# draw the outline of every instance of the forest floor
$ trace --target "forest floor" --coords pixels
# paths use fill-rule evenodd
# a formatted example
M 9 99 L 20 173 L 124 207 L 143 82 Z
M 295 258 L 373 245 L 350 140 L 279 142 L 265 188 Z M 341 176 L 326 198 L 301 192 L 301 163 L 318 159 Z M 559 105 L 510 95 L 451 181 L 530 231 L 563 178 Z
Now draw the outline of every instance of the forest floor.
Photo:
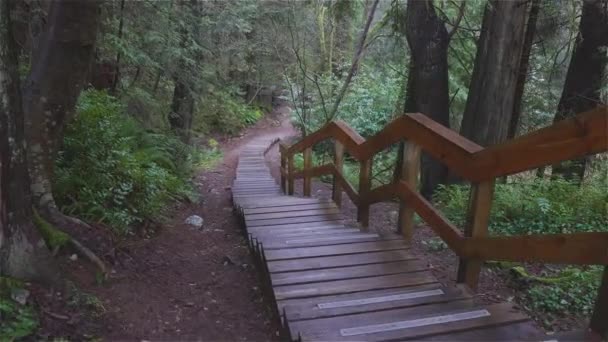
M 290 124 L 288 107 L 280 106 L 237 138 L 218 138 L 224 159 L 210 170 L 200 172 L 193 179 L 201 194 L 201 202 L 176 205 L 166 223 L 147 238 L 124 242 L 110 249 L 113 262 L 112 272 L 108 280 L 100 283 L 91 271 L 92 266 L 80 258 L 74 261 L 67 254 L 61 264 L 74 285 L 71 291 L 57 291 L 32 288 L 34 298 L 41 311 L 41 328 L 34 338 L 47 340 L 54 337 L 63 337 L 73 340 L 100 338 L 104 340 L 201 340 L 259 341 L 278 340 L 278 328 L 267 299 L 263 298 L 258 277 L 237 217 L 233 214 L 230 191 L 239 153 L 244 145 L 254 137 L 286 137 L 298 134 Z M 415 253 L 428 262 L 437 278 L 445 284 L 454 284 L 458 259 L 453 252 L 439 244 L 430 244 L 436 237 L 430 228 L 420 225 L 415 233 L 412 249 Z M 513 301 L 517 303 L 517 285 L 510 282 L 505 270 L 483 267 L 478 294 L 479 300 L 486 303 Z M 371 207 L 370 229 L 378 231 L 394 230 L 399 206 L 395 203 L 380 203 Z M 313 181 L 313 196 L 329 198 L 331 193 L 330 185 L 319 181 Z M 279 154 L 276 146 L 266 155 L 274 176 L 278 178 Z M 205 220 L 201 230 L 183 223 L 189 215 L 199 215 Z M 570 329 L 579 325 L 581 320 L 569 317 L 556 322 L 559 329 Z M 346 218 L 356 218 L 356 207 L 344 196 L 345 200 L 342 210 Z M 302 189 L 302 182 L 296 182 L 296 193 Z M 108 247 L 112 243 L 100 241 L 97 245 Z M 102 253 L 107 260 L 109 253 Z M 544 318 L 534 317 L 538 322 Z

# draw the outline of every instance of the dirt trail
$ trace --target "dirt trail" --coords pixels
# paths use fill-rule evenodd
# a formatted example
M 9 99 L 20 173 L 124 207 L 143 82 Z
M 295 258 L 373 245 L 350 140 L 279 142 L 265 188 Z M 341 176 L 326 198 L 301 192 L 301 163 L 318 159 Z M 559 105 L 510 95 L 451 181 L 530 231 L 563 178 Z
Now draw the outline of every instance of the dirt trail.
M 106 311 L 99 317 L 103 323 L 101 338 L 108 340 L 126 339 L 149 340 L 205 340 L 256 341 L 277 340 L 277 326 L 267 305 L 270 301 L 264 300 L 260 288 L 260 283 L 238 221 L 232 211 L 229 187 L 232 181 L 239 152 L 244 144 L 254 137 L 266 137 L 287 136 L 295 133 L 288 120 L 289 107 L 279 106 L 276 110 L 239 138 L 220 142 L 225 156 L 223 162 L 213 170 L 199 174 L 195 180 L 202 194 L 202 203 L 181 206 L 159 235 L 136 243 L 125 250 L 131 256 L 118 265 L 107 284 L 84 289 L 99 298 Z M 200 215 L 204 220 L 203 230 L 199 230 L 184 224 L 184 219 L 191 215 Z

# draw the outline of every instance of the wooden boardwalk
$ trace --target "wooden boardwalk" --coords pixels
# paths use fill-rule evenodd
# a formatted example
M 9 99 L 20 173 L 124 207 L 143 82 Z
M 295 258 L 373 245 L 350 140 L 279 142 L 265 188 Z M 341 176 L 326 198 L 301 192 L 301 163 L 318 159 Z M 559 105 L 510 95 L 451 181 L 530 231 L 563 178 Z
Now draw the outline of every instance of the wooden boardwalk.
M 429 269 L 426 261 L 416 258 L 399 235 L 381 235 L 345 225 L 340 211 L 333 202 L 314 198 L 304 198 L 284 195 L 270 174 L 264 160 L 264 153 L 270 141 L 252 140 L 241 153 L 235 181 L 232 188 L 234 205 L 241 215 L 249 240 L 251 249 L 258 261 L 258 269 L 262 270 L 267 292 L 272 299 L 283 327 L 282 336 L 287 340 L 319 341 L 360 340 L 542 340 L 547 338 L 537 330 L 528 317 L 508 303 L 482 306 L 475 303 L 469 290 L 463 286 L 447 286 L 438 282 Z

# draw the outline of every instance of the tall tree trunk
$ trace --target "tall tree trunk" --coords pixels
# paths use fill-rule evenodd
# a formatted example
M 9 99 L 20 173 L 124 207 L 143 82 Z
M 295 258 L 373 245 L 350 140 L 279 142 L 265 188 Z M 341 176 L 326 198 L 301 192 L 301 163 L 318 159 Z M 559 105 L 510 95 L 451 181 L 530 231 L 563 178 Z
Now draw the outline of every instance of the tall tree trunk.
M 606 50 L 608 46 L 608 0 L 584 0 L 577 39 L 574 47 L 563 90 L 554 119 L 554 122 L 573 116 L 578 113 L 590 110 L 600 103 L 602 82 L 608 61 Z M 553 166 L 553 175 L 559 175 L 569 180 L 582 180 L 585 172 L 586 158 L 570 161 Z
M 507 136 L 508 139 L 514 138 L 517 132 L 518 127 L 521 114 L 521 110 L 524 90 L 528 72 L 530 55 L 536 30 L 536 24 L 540 8 L 540 0 L 531 0 L 530 12 L 528 22 L 526 26 L 526 30 L 523 50 L 521 56 L 519 67 L 519 73 L 515 90 L 515 98 Z
M 449 37 L 443 21 L 437 16 L 432 0 L 409 0 L 408 4 L 406 22 L 406 35 L 411 53 L 408 88 L 408 97 L 409 101 L 407 110 L 411 112 L 421 112 L 444 126 L 449 127 L 449 100 L 447 52 L 449 43 Z M 447 178 L 447 167 L 425 153 L 422 157 L 421 170 L 421 195 L 430 200 L 437 186 L 446 182 Z
M 115 67 L 114 78 L 112 84 L 111 92 L 114 94 L 116 93 L 120 79 L 120 70 L 121 54 L 119 50 L 116 55 L 116 63 Z M 120 7 L 120 13 L 118 31 L 117 36 L 120 41 L 123 35 L 124 16 L 125 0 L 121 0 Z
M 183 58 L 178 61 L 178 68 L 174 78 L 175 82 L 171 110 L 168 116 L 168 120 L 172 130 L 181 138 L 184 143 L 189 144 L 190 142 L 195 102 L 194 96 L 196 76 L 192 75 L 186 67 L 186 62 Z M 182 48 L 186 49 L 190 36 L 198 38 L 199 27 L 197 23 L 193 23 L 191 27 L 181 26 L 181 42 Z M 201 14 L 200 4 L 196 0 L 192 0 L 188 3 L 182 3 L 183 10 L 192 12 L 194 18 L 199 18 Z M 191 58 L 200 59 L 200 56 L 190 56 Z
M 352 24 L 354 13 L 354 9 L 355 3 L 350 0 L 337 0 L 333 5 L 332 12 L 334 27 L 334 40 L 333 52 L 330 61 L 332 72 L 336 77 L 341 78 L 345 70 L 345 66 L 352 52 L 353 45 L 352 34 Z
M 178 78 L 175 82 L 173 97 L 171 107 L 171 112 L 168 119 L 172 130 L 181 138 L 184 143 L 188 144 L 190 141 L 190 136 L 194 106 L 194 100 L 191 88 L 183 81 Z
M 99 1 L 90 1 L 55 0 L 51 4 L 46 28 L 37 39 L 37 47 L 33 56 L 31 72 L 24 86 L 24 98 L 23 105 L 26 121 L 26 139 L 28 143 L 28 158 L 30 174 L 32 178 L 31 186 L 34 204 L 42 215 L 56 225 L 78 222 L 65 216 L 58 211 L 53 196 L 51 185 L 54 172 L 54 164 L 58 148 L 62 142 L 65 125 L 70 122 L 74 114 L 76 101 L 87 80 L 87 75 L 93 56 L 99 16 Z
M 32 206 L 30 194 L 24 134 L 24 121 L 18 73 L 16 47 L 11 34 L 8 0 L 0 0 L 0 276 L 5 275 L 22 279 L 45 280 L 54 279 L 54 274 L 50 254 L 32 220 Z
M 524 43 L 525 27 L 529 14 L 527 0 L 513 0 L 509 1 L 491 0 L 486 7 L 483 20 L 481 36 L 479 40 L 475 64 L 464 114 L 461 127 L 461 134 L 484 147 L 504 141 L 507 135 L 515 99 L 515 90 L 520 69 L 519 65 Z

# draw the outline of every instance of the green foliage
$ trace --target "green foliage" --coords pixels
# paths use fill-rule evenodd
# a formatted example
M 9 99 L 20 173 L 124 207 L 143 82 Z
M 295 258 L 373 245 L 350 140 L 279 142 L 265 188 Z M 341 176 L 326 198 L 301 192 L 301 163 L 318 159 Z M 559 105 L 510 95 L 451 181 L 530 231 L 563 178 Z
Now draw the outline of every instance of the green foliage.
M 195 118 L 195 122 L 194 127 L 198 130 L 205 132 L 213 131 L 217 131 L 229 134 L 235 134 L 246 127 L 255 124 L 263 115 L 261 110 L 247 105 L 243 100 L 226 91 L 217 91 L 206 95 L 200 102 L 198 110 L 198 114 Z
M 597 231 L 608 231 L 608 220 L 606 204 L 608 200 L 608 194 L 604 185 L 600 182 L 593 179 L 581 186 L 559 179 L 553 180 L 537 179 L 521 180 L 515 183 L 503 184 L 496 184 L 489 229 L 491 233 L 499 235 L 566 233 Z M 466 187 L 458 185 L 452 185 L 440 188 L 435 197 L 435 201 L 448 218 L 460 226 L 464 224 L 469 191 Z
M 83 93 L 79 101 L 77 118 L 67 128 L 64 140 L 63 150 L 59 154 L 54 185 L 56 199 L 64 212 L 88 220 L 104 222 L 121 234 L 131 233 L 131 227 L 144 221 L 162 218 L 163 213 L 169 202 L 189 195 L 190 188 L 185 179 L 191 172 L 192 159 L 191 148 L 183 144 L 175 137 L 169 134 L 147 132 L 133 119 L 124 114 L 123 107 L 116 99 L 103 92 L 89 91 Z
M 560 179 L 551 180 L 545 179 L 523 179 L 513 183 L 496 185 L 489 228 L 490 233 L 494 235 L 517 235 L 566 233 L 600 231 L 608 231 L 608 218 L 607 211 L 608 195 L 603 177 L 600 171 L 599 176 L 594 175 L 580 186 Z M 595 300 L 601 276 L 601 268 L 595 267 L 589 269 L 571 268 L 564 269 L 558 274 L 547 277 L 530 275 L 520 265 L 511 269 L 521 277 L 533 282 L 533 286 L 528 289 L 524 300 L 527 306 L 535 311 L 541 311 L 553 315 L 568 313 L 579 314 L 588 314 Z M 435 203 L 450 220 L 460 226 L 465 223 L 469 192 L 466 186 L 459 185 L 443 186 L 435 195 Z
M 551 284 L 543 283 L 538 283 L 534 285 L 526 291 L 527 304 L 532 310 L 555 314 L 562 314 L 566 313 L 577 314 L 590 314 L 593 309 L 601 279 L 602 271 L 602 267 L 593 267 L 588 270 L 583 270 L 576 268 L 568 268 L 562 271 L 562 274 L 566 274 L 561 281 L 558 281 Z
M 430 251 L 434 252 L 441 251 L 447 248 L 447 245 L 444 241 L 439 238 L 431 238 L 431 239 L 424 241 L 422 241 L 422 244 Z
M 14 341 L 30 335 L 35 331 L 38 326 L 38 319 L 34 310 L 29 305 L 21 305 L 13 301 L 10 297 L 12 292 L 23 287 L 23 283 L 16 279 L 5 277 L 0 277 L 0 341 Z
M 31 335 L 37 327 L 39 323 L 36 315 L 32 307 L 20 305 L 8 299 L 0 298 L 0 341 L 13 341 Z
M 195 156 L 196 161 L 195 165 L 196 169 L 203 170 L 208 170 L 213 168 L 222 160 L 223 156 L 222 151 L 218 147 L 218 142 L 214 139 L 209 139 L 207 143 L 208 148 L 204 150 L 197 150 Z

